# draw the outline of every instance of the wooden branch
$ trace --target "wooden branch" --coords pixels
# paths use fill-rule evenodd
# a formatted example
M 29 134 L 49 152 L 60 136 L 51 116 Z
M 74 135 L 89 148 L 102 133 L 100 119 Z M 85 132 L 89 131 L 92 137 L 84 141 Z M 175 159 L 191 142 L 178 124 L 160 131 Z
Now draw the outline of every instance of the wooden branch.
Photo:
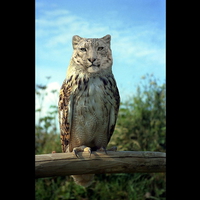
M 79 152 L 78 154 L 80 158 L 78 158 L 72 153 L 60 153 L 37 155 L 35 157 L 35 176 L 36 178 L 56 176 L 74 175 L 81 174 L 90 174 L 113 173 L 128 173 L 145 172 L 149 173 L 154 172 L 165 172 L 166 168 L 166 153 L 159 152 L 141 151 L 108 151 L 107 155 L 103 152 L 99 152 L 93 151 L 90 158 L 88 152 Z

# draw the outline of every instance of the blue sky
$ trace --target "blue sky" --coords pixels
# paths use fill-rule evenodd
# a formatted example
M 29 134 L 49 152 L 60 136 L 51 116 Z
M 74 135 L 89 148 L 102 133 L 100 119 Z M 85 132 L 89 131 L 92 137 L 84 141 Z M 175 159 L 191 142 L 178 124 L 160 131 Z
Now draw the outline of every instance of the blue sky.
M 166 25 L 165 18 L 165 0 L 83 0 L 78 0 L 74 1 L 68 0 L 36 0 L 35 7 L 35 25 L 36 37 L 35 35 L 36 49 L 35 59 L 36 67 L 36 84 L 46 84 L 46 77 L 51 76 L 50 82 L 59 89 L 66 75 L 66 71 L 72 54 L 72 36 L 77 35 L 88 38 L 96 38 L 105 36 L 107 34 L 111 34 L 111 45 L 113 57 L 113 71 L 120 93 L 122 100 L 127 96 L 135 92 L 135 88 L 139 83 L 142 76 L 148 73 L 153 75 L 159 79 L 161 84 L 165 82 L 165 67 L 166 63 L 165 56 Z

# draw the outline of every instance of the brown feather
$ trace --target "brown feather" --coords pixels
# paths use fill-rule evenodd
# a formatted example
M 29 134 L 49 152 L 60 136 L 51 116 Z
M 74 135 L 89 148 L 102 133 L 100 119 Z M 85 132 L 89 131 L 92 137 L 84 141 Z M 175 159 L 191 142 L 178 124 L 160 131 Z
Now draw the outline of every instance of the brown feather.
M 58 105 L 59 109 L 60 136 L 62 148 L 62 152 L 71 152 L 84 151 L 84 149 L 90 150 L 89 152 L 101 149 L 106 150 L 107 145 L 110 140 L 115 128 L 120 101 L 119 93 L 116 82 L 112 73 L 112 52 L 110 48 L 111 35 L 107 35 L 102 38 L 82 38 L 79 36 L 74 36 L 72 42 L 74 51 L 67 71 L 67 79 L 64 80 L 60 92 Z M 77 184 L 84 186 L 87 186 L 91 184 L 93 179 L 93 175 L 88 176 L 82 175 L 73 176 Z
M 67 120 L 69 113 L 68 106 L 71 90 L 71 85 L 70 80 L 66 81 L 65 79 L 61 88 L 59 96 L 59 101 L 58 105 L 59 109 L 59 117 L 60 129 L 61 131 L 60 136 L 62 148 L 62 152 L 66 152 L 69 143 L 70 137 L 70 122 L 67 121 Z

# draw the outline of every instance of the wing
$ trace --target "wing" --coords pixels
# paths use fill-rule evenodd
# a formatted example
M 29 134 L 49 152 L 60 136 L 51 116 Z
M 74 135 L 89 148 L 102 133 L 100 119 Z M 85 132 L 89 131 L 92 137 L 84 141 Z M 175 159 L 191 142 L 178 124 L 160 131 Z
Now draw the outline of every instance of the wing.
M 59 116 L 60 132 L 60 136 L 62 148 L 62 152 L 66 152 L 67 151 L 68 143 L 69 145 L 71 126 L 72 122 L 73 110 L 73 95 L 71 92 L 71 78 L 67 80 L 65 79 L 61 88 L 59 96 L 58 109 L 59 107 Z
M 107 138 L 108 136 L 108 144 L 112 135 L 113 134 L 117 119 L 118 111 L 119 111 L 120 99 L 119 92 L 117 87 L 116 82 L 113 75 L 108 77 L 107 88 L 109 89 L 106 92 L 110 102 L 112 102 L 111 112 L 110 113 L 109 124 Z

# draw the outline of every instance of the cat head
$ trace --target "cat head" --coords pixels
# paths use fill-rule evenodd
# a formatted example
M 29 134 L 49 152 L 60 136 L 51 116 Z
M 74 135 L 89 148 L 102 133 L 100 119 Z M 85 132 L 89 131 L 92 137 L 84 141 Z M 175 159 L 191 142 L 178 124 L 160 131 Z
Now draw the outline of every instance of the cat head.
M 107 35 L 101 38 L 83 38 L 77 35 L 74 35 L 72 39 L 73 50 L 74 50 L 72 58 L 78 68 L 83 68 L 86 72 L 91 73 L 96 73 L 102 70 L 104 70 L 112 67 L 112 53 L 110 47 L 111 36 Z

